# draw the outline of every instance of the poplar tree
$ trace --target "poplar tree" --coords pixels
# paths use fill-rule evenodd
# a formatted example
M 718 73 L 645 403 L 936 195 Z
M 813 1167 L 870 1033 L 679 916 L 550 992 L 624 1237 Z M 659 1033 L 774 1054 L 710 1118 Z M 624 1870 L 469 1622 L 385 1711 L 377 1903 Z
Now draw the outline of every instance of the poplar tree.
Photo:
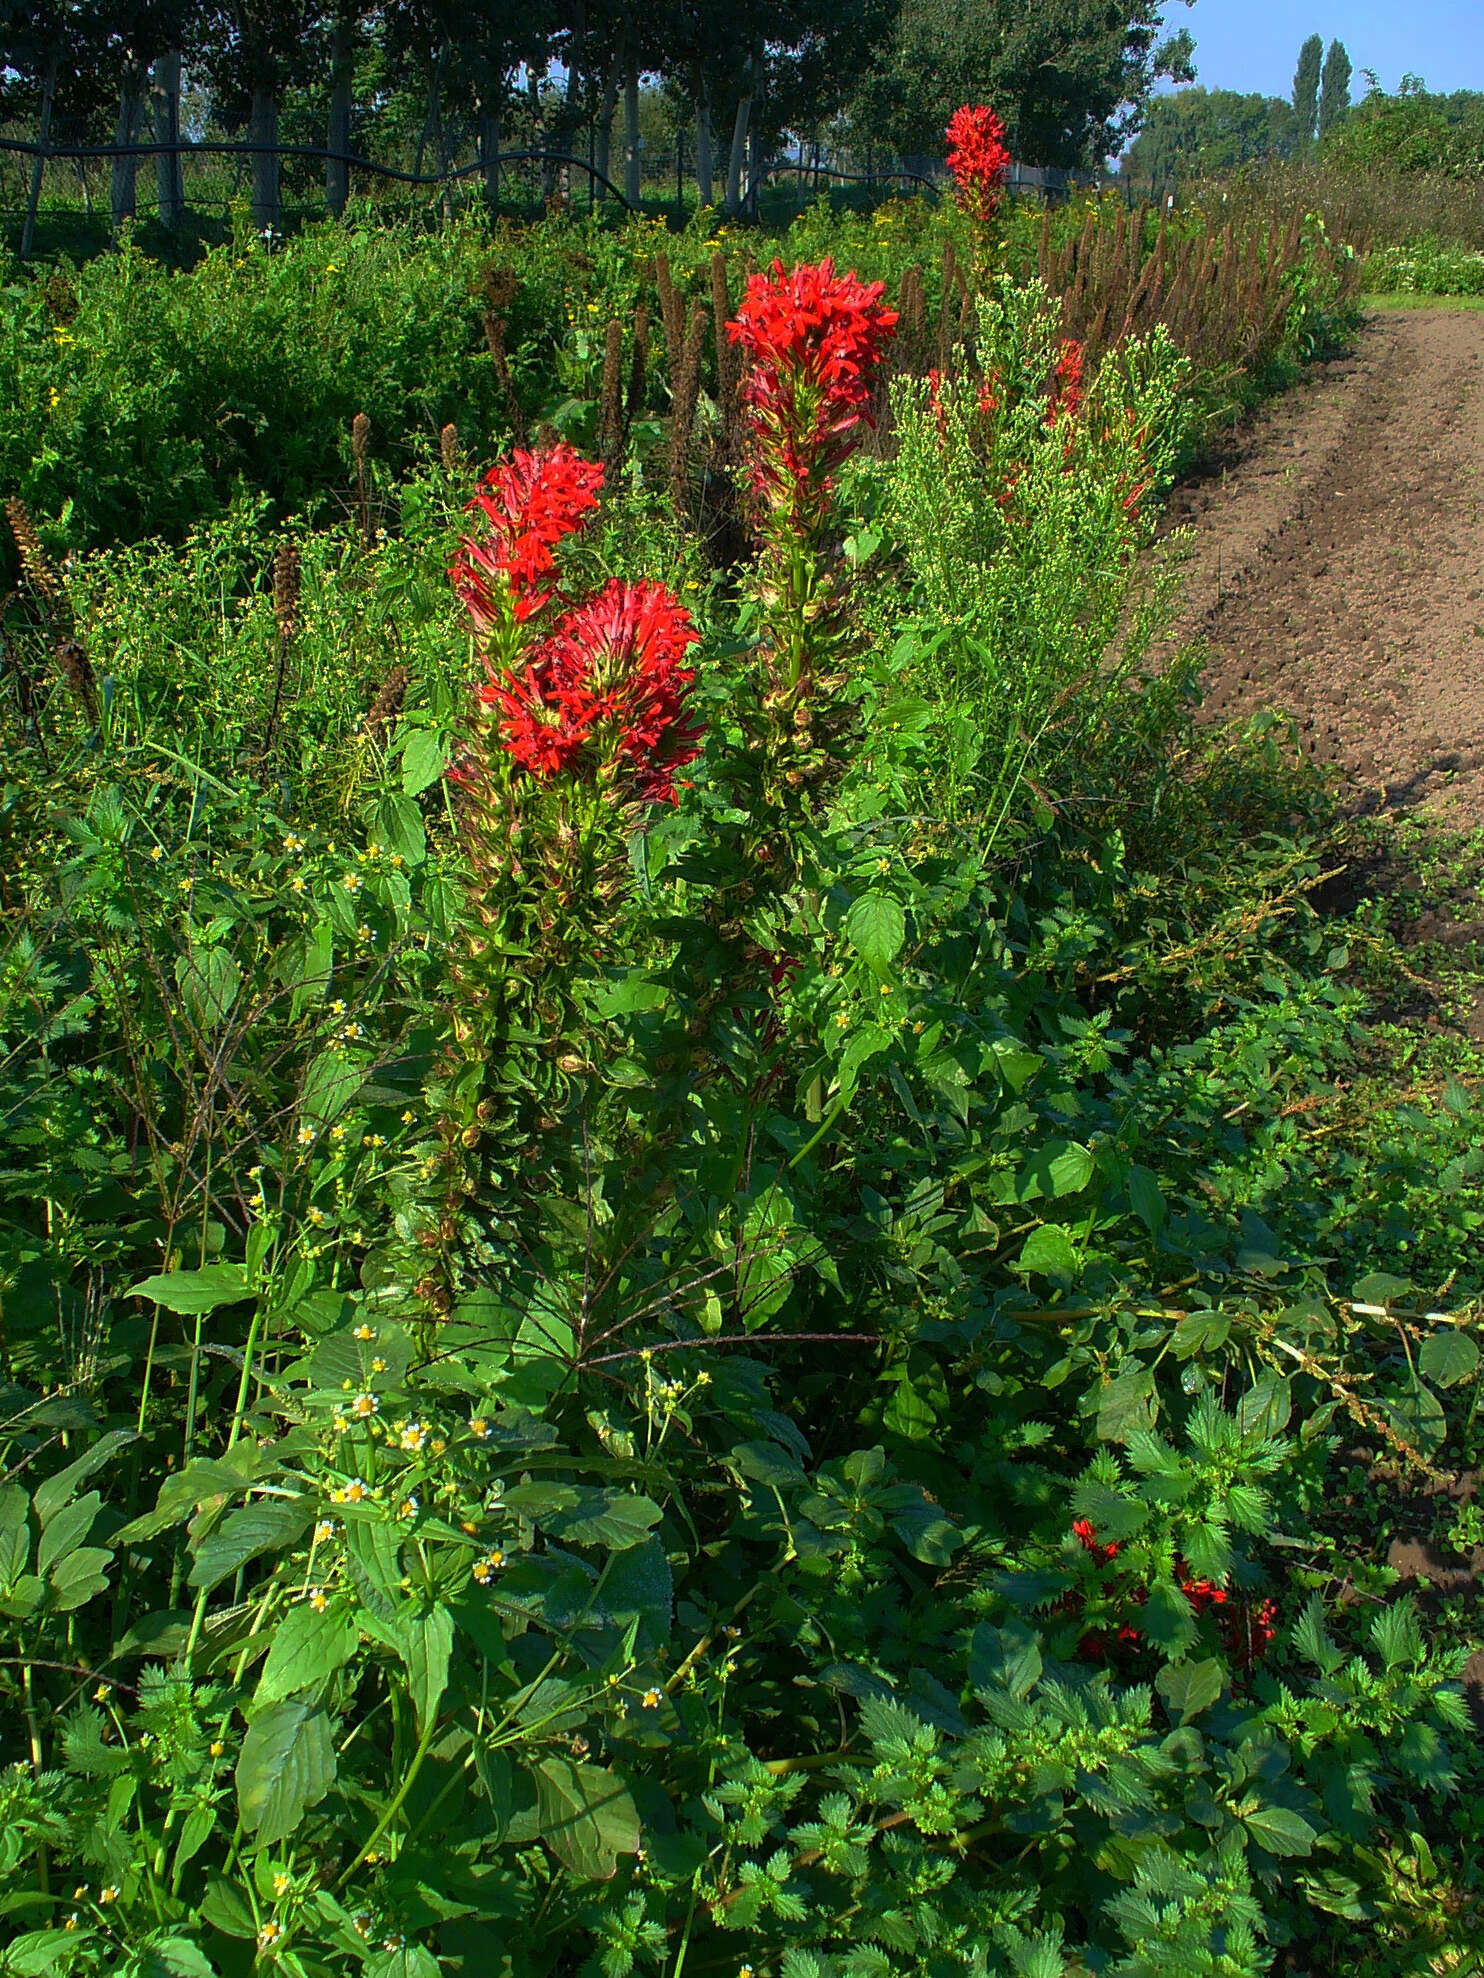
M 1350 87 L 1352 65 L 1344 44 L 1335 38 L 1331 43 L 1324 63 L 1318 112 L 1318 136 L 1325 139 L 1350 109 Z
M 1300 148 L 1313 141 L 1317 128 L 1319 95 L 1324 51 L 1322 37 L 1317 32 L 1306 39 L 1301 48 L 1293 86 L 1293 102 Z

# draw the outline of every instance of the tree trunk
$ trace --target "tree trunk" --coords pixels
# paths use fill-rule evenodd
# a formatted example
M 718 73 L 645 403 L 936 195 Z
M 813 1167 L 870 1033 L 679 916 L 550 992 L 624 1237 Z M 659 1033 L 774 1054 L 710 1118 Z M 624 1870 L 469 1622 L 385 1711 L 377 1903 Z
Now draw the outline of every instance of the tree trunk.
M 337 12 L 332 25 L 330 52 L 330 93 L 327 126 L 327 148 L 333 154 L 326 162 L 326 208 L 331 217 L 342 218 L 348 201 L 349 167 L 342 156 L 349 151 L 354 75 L 354 50 L 351 28 L 343 13 Z
M 120 147 L 130 147 L 137 141 L 141 120 L 145 79 L 142 67 L 131 60 L 126 65 L 123 75 L 114 143 Z M 115 230 L 136 216 L 137 154 L 116 157 L 112 162 L 110 189 L 112 223 Z
M 34 243 L 35 228 L 44 175 L 60 61 L 60 50 L 54 46 L 46 70 L 36 136 L 37 149 L 34 159 L 26 214 L 20 247 L 20 260 L 29 259 Z
M 279 106 L 276 84 L 259 82 L 253 89 L 249 134 L 253 150 L 251 155 L 252 175 L 251 211 L 254 225 L 263 231 L 277 231 L 280 214 L 278 140 Z
M 156 57 L 152 68 L 151 93 L 156 144 L 174 147 L 179 141 L 179 117 L 181 56 L 173 51 Z M 185 212 L 182 160 L 177 150 L 162 150 L 157 157 L 157 184 L 160 222 L 166 229 L 174 229 Z
M 703 207 L 711 206 L 714 193 L 711 109 L 709 87 L 704 75 L 697 75 L 695 90 L 696 160 L 696 177 L 699 204 Z
M 426 148 L 430 138 L 436 138 L 441 126 L 441 79 L 445 56 L 445 44 L 440 43 L 430 75 L 427 112 L 424 124 L 420 132 L 414 164 L 414 178 L 421 179 Z M 435 145 L 435 158 L 441 149 L 441 138 Z
M 499 114 L 482 113 L 479 120 L 478 137 L 486 201 L 491 217 L 498 213 L 500 196 L 500 168 L 499 155 L 501 128 Z
M 750 92 L 739 100 L 736 110 L 729 159 L 725 199 L 725 210 L 729 216 L 736 216 L 742 201 L 742 178 L 752 101 Z
M 618 64 L 616 58 L 610 61 L 603 84 L 600 112 L 596 132 L 595 165 L 601 179 L 610 178 L 612 126 L 616 109 L 619 84 Z
M 641 203 L 642 180 L 642 152 L 639 116 L 639 75 L 637 54 L 631 52 L 626 40 L 624 53 L 625 169 L 625 196 L 631 206 L 637 208 Z

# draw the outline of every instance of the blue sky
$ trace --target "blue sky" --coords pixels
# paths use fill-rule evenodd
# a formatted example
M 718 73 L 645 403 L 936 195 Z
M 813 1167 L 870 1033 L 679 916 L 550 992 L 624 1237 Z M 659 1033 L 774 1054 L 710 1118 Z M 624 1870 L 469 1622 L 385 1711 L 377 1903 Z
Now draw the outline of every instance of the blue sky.
M 1484 88 L 1484 0 L 1310 0 L 1195 0 L 1195 5 L 1171 4 L 1164 11 L 1168 30 L 1188 26 L 1195 37 L 1197 79 L 1202 85 L 1288 96 L 1301 42 L 1312 32 L 1344 42 L 1356 70 L 1353 91 L 1358 97 L 1365 89 L 1359 71 L 1374 67 L 1385 89 L 1394 90 L 1405 70 L 1422 75 L 1430 89 Z

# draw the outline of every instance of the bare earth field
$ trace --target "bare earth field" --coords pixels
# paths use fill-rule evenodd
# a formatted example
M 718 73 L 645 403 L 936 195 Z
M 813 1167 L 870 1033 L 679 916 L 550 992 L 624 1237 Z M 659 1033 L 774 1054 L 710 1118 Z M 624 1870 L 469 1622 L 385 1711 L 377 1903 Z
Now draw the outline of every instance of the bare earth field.
M 1348 805 L 1359 811 L 1419 809 L 1460 828 L 1484 824 L 1484 312 L 1419 308 L 1371 313 L 1352 356 L 1322 368 L 1311 381 L 1272 404 L 1204 475 L 1175 492 L 1168 526 L 1193 530 L 1182 635 L 1207 641 L 1204 717 L 1223 722 L 1269 705 L 1297 718 L 1306 749 L 1333 774 Z

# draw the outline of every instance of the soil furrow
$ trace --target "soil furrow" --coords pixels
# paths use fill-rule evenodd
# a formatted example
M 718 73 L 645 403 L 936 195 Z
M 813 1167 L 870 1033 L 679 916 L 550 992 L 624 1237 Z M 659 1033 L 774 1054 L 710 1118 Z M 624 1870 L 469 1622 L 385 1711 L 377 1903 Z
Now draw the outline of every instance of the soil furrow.
M 1169 523 L 1191 528 L 1186 608 L 1179 631 L 1206 641 L 1204 718 L 1227 721 L 1268 705 L 1295 717 L 1308 753 L 1332 770 L 1348 802 L 1358 810 L 1421 808 L 1462 826 L 1484 821 L 1484 313 L 1423 311 L 1370 319 L 1353 355 L 1265 412 L 1233 455 L 1175 496 Z

